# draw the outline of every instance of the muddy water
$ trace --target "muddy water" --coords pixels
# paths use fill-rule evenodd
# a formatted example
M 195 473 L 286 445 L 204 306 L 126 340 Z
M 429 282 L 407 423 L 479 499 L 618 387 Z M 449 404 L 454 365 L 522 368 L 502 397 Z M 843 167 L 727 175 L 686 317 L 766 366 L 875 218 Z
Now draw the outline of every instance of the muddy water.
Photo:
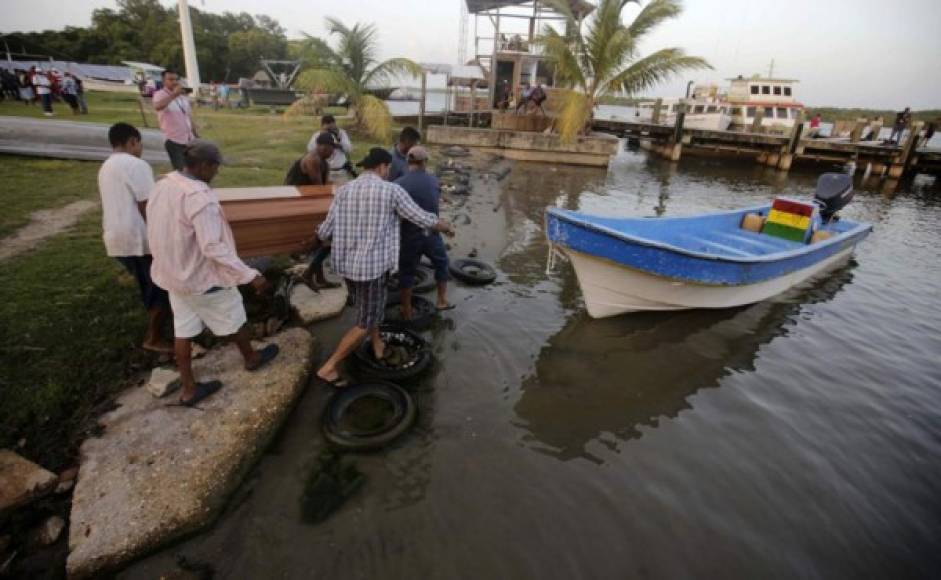
M 542 214 L 548 204 L 612 215 L 677 215 L 760 203 L 777 194 L 806 195 L 821 168 L 798 168 L 785 178 L 750 165 L 686 158 L 678 167 L 626 152 L 607 172 L 519 163 L 503 183 L 477 181 L 471 199 L 447 212 L 464 223 L 452 255 L 477 254 L 499 265 L 499 283 L 480 289 L 456 287 L 452 296 L 459 306 L 428 334 L 440 363 L 417 390 L 422 414 L 417 429 L 386 452 L 357 459 L 369 481 L 356 498 L 322 525 L 301 524 L 298 504 L 305 475 L 324 444 L 318 430 L 325 397 L 322 387 L 309 388 L 271 452 L 264 457 L 215 528 L 134 565 L 123 578 L 150 578 L 173 569 L 176 555 L 211 564 L 221 578 L 591 578 L 670 577 L 893 578 L 934 576 L 941 567 L 941 259 L 941 186 L 923 177 L 890 194 L 879 183 L 863 184 L 847 215 L 876 225 L 853 259 L 816 283 L 763 303 L 735 310 L 633 315 L 600 321 L 587 318 L 569 265 L 546 276 Z M 315 329 L 326 345 L 333 345 L 345 319 Z

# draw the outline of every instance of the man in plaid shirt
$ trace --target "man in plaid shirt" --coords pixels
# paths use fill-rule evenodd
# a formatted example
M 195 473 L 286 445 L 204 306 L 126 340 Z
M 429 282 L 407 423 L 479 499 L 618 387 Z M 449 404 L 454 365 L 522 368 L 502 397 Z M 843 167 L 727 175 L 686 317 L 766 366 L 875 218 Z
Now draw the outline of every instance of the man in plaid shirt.
M 392 156 L 382 148 L 373 148 L 359 165 L 366 170 L 356 179 L 338 188 L 326 219 L 317 232 L 318 241 L 332 240 L 332 258 L 335 271 L 345 279 L 358 311 L 357 324 L 344 335 L 336 350 L 318 371 L 318 378 L 336 386 L 344 386 L 340 380 L 338 365 L 359 346 L 366 336 L 370 336 L 375 357 L 380 361 L 385 355 L 385 346 L 379 334 L 379 325 L 382 321 L 386 305 L 386 274 L 397 269 L 400 245 L 400 217 L 422 227 L 452 235 L 451 225 L 434 214 L 422 210 L 401 186 L 386 181 L 392 162 Z

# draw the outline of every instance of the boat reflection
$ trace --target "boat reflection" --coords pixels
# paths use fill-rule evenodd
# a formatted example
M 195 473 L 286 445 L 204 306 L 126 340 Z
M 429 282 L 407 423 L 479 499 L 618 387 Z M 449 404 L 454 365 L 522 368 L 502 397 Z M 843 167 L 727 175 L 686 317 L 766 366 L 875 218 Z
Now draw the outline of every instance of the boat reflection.
M 681 410 L 692 407 L 687 399 L 701 389 L 715 387 L 730 373 L 754 370 L 753 364 L 760 346 L 788 332 L 786 323 L 799 313 L 802 305 L 830 301 L 853 277 L 854 262 L 850 262 L 802 288 L 797 288 L 772 300 L 732 310 L 692 310 L 673 313 L 642 313 L 600 320 L 590 319 L 582 309 L 541 349 L 533 374 L 523 380 L 521 396 L 513 409 L 519 420 L 516 424 L 527 432 L 523 440 L 533 449 L 564 460 L 583 458 L 598 462 L 603 461 L 588 451 L 591 443 L 599 443 L 616 450 L 618 442 L 641 436 L 641 427 L 655 427 L 662 419 L 676 417 Z

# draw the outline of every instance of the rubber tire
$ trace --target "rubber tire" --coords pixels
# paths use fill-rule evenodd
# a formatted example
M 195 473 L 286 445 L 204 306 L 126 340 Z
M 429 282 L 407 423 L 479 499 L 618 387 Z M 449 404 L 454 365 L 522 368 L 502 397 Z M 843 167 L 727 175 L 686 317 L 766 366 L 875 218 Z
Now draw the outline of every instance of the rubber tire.
M 387 445 L 408 431 L 417 419 L 417 408 L 411 396 L 403 389 L 397 385 L 378 381 L 371 382 L 358 385 L 352 385 L 339 390 L 327 402 L 322 421 L 322 430 L 325 438 L 332 447 L 346 451 L 357 452 L 376 450 Z M 347 407 L 357 400 L 368 395 L 375 395 L 380 393 L 389 396 L 393 403 L 399 412 L 400 420 L 387 429 L 367 435 L 358 435 L 340 431 L 337 421 L 341 405 Z
M 386 321 L 399 327 L 412 330 L 427 330 L 433 323 L 437 316 L 437 311 L 434 303 L 427 299 L 416 294 L 412 294 L 413 317 L 410 321 L 405 321 L 400 319 L 398 312 L 395 312 L 393 317 L 389 317 L 388 309 L 393 308 L 397 308 L 400 303 L 400 298 L 399 294 L 389 295 L 386 307 Z
M 395 324 L 382 324 L 380 328 L 380 333 L 388 333 L 393 332 L 408 335 L 409 339 L 420 347 L 420 354 L 415 364 L 406 369 L 390 369 L 377 363 L 372 355 L 370 340 L 366 340 L 354 351 L 353 358 L 355 368 L 354 373 L 360 380 L 372 380 L 389 381 L 398 383 L 411 380 L 425 372 L 432 365 L 434 358 L 430 348 L 426 341 L 409 329 Z
M 436 289 L 437 284 L 433 270 L 422 263 L 418 267 L 416 271 L 416 283 L 412 289 L 413 293 L 426 293 Z M 389 282 L 388 286 L 389 292 L 399 292 L 398 275 L 394 274 L 389 276 Z M 397 298 L 395 303 L 399 303 Z M 393 285 L 393 279 L 395 282 Z
M 450 272 L 454 278 L 471 285 L 484 285 L 492 283 L 496 280 L 496 272 L 493 267 L 486 263 L 479 260 L 468 258 L 454 260 L 450 263 L 449 268 Z M 476 273 L 467 272 L 463 268 L 469 266 L 478 269 Z

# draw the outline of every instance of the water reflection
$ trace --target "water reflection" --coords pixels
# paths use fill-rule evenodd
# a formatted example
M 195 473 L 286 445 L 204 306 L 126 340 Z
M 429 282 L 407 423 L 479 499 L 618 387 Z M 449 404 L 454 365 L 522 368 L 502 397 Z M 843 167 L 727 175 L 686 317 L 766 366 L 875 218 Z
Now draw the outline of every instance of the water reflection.
M 732 310 L 695 310 L 672 313 L 646 313 L 593 321 L 580 309 L 540 352 L 533 374 L 523 381 L 521 396 L 514 409 L 520 426 L 528 432 L 524 439 L 532 449 L 566 460 L 584 458 L 600 463 L 604 460 L 589 450 L 594 442 L 618 453 L 619 443 L 641 436 L 643 427 L 656 427 L 660 420 L 673 417 L 690 406 L 689 398 L 699 390 L 718 386 L 722 378 L 734 372 L 751 372 L 760 346 L 788 332 L 787 328 L 804 304 L 830 301 L 853 277 L 854 262 L 850 262 L 809 287 L 797 289 L 774 300 Z

